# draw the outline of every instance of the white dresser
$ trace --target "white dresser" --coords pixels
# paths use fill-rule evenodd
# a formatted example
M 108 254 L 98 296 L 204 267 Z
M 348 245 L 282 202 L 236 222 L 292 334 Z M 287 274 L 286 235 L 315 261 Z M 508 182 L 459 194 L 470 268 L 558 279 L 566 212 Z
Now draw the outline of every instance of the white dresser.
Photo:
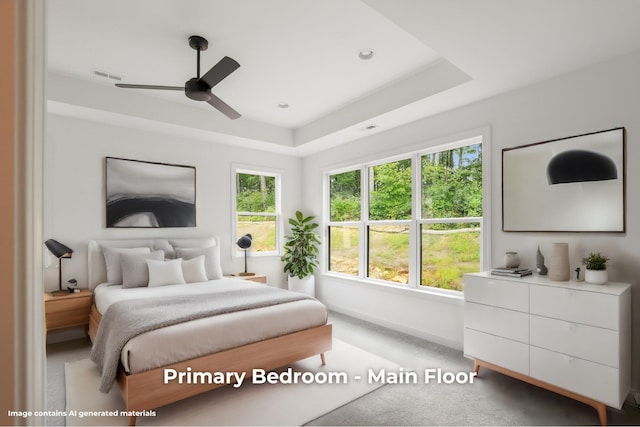
M 484 366 L 589 404 L 597 409 L 602 425 L 606 424 L 606 405 L 617 408 L 621 407 L 630 390 L 631 334 L 631 285 L 624 283 L 608 283 L 604 285 L 593 285 L 582 282 L 554 282 L 542 277 L 511 278 L 482 273 L 465 275 L 465 311 L 464 350 L 465 356 L 474 359 L 476 372 Z

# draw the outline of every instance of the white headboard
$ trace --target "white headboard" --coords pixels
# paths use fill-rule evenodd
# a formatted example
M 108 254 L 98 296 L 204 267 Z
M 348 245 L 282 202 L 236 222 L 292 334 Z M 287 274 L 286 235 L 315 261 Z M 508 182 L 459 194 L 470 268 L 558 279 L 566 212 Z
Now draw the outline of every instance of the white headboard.
M 88 288 L 92 290 L 99 284 L 106 282 L 107 278 L 105 261 L 102 249 L 103 246 L 110 247 L 122 248 L 137 247 L 148 247 L 153 250 L 165 250 L 165 258 L 174 258 L 175 254 L 174 247 L 207 247 L 220 244 L 219 237 L 209 236 L 210 237 L 188 238 L 160 238 L 91 240 L 88 243 Z

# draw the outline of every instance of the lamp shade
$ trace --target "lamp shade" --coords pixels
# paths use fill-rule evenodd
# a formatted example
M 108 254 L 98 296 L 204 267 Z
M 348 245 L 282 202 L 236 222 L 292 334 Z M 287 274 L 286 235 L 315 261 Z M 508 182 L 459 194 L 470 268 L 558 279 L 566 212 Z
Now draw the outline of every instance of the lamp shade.
M 45 245 L 50 252 L 57 258 L 71 258 L 72 256 L 73 250 L 61 243 L 53 239 L 48 239 L 45 243 Z
M 241 249 L 245 250 L 251 247 L 252 243 L 252 238 L 251 234 L 247 234 L 241 237 L 240 237 L 236 243 Z
M 617 169 L 615 164 L 611 158 L 595 152 L 584 150 L 570 150 L 558 154 L 551 159 L 547 167 L 547 174 L 549 185 L 576 182 L 599 181 L 617 179 Z

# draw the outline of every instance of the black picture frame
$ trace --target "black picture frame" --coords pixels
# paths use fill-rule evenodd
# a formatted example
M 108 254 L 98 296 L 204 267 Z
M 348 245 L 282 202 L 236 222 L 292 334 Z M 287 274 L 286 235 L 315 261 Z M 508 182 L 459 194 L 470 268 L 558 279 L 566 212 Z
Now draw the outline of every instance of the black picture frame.
M 196 168 L 191 166 L 112 157 L 105 157 L 105 207 L 107 228 L 151 228 L 196 227 Z
M 569 232 L 624 233 L 626 229 L 626 195 L 625 162 L 626 130 L 622 127 L 502 149 L 502 230 L 506 232 Z

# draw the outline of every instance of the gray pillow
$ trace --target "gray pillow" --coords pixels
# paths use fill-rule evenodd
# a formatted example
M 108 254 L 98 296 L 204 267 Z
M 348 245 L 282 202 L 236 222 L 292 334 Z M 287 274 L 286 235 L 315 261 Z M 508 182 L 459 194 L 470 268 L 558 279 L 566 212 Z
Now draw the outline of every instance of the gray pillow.
M 149 272 L 146 260 L 164 260 L 164 251 L 158 250 L 150 253 L 132 254 L 121 254 L 122 280 L 122 288 L 127 288 L 144 287 L 148 286 L 149 280 Z
M 117 285 L 122 283 L 122 278 L 121 255 L 124 254 L 133 254 L 150 253 L 151 251 L 149 247 L 123 248 L 107 247 L 103 245 L 102 249 L 105 260 L 106 271 L 107 275 L 107 282 L 112 285 Z
M 204 248 L 181 248 L 179 247 L 175 248 L 176 257 L 188 260 L 204 255 L 205 259 L 205 269 L 209 280 L 221 279 L 223 276 L 220 261 L 220 253 L 219 246 L 215 245 Z

